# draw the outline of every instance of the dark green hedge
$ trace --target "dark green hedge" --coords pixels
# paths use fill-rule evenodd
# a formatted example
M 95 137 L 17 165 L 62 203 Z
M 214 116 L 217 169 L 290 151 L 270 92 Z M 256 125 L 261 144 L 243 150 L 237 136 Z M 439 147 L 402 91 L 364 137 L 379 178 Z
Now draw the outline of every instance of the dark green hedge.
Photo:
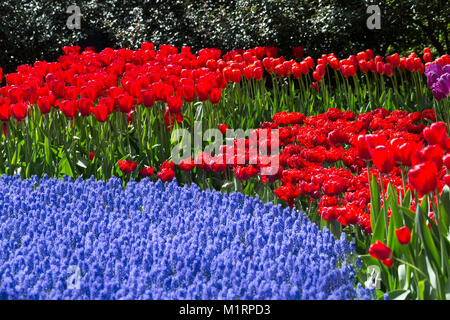
M 366 0 L 233 0 L 175 0 L 171 1 L 151 0 L 104 0 L 100 1 L 62 0 L 43 1 L 35 0 L 1 0 L 0 5 L 0 66 L 10 73 L 18 65 L 42 59 L 53 60 L 59 55 L 61 46 L 75 44 L 85 46 L 92 45 L 100 49 L 106 46 L 135 48 L 143 41 L 150 41 L 159 44 L 167 43 L 178 46 L 189 45 L 195 50 L 205 47 L 217 47 L 223 50 L 254 47 L 260 45 L 274 45 L 280 48 L 280 54 L 289 54 L 292 46 L 305 45 L 306 54 L 316 56 L 322 53 L 334 52 L 340 57 L 370 47 L 382 54 L 395 50 L 400 52 L 432 46 L 434 50 L 442 54 L 449 50 L 448 36 L 450 11 L 446 0 L 417 1 L 413 0 L 391 0 L 379 2 L 382 17 L 380 30 L 368 30 L 366 26 L 366 7 L 373 2 Z M 65 10 L 73 3 L 80 5 L 82 16 L 81 30 L 70 30 L 65 26 L 68 15 Z

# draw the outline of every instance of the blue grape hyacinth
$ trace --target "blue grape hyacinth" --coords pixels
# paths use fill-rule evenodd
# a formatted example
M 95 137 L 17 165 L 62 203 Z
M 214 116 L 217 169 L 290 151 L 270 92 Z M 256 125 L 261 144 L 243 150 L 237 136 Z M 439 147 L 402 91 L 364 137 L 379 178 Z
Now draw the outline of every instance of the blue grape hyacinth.
M 370 293 L 355 288 L 355 270 L 349 261 L 354 257 L 354 250 L 344 237 L 336 241 L 328 230 L 322 232 L 301 213 L 245 196 L 239 193 L 225 194 L 215 191 L 201 191 L 197 185 L 179 187 L 175 181 L 165 185 L 145 179 L 140 182 L 131 181 L 123 189 L 121 180 L 114 178 L 107 181 L 38 178 L 24 179 L 3 175 L 0 179 L 0 299 L 348 299 L 371 298 Z

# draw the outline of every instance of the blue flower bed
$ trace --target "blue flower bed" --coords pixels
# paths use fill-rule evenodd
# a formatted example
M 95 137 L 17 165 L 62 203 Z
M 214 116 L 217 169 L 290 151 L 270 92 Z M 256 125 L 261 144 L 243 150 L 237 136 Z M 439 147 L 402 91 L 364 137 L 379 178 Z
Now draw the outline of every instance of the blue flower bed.
M 138 183 L 131 181 L 123 190 L 121 180 L 114 178 L 108 181 L 83 180 L 36 178 L 25 180 L 3 175 L 0 179 L 0 298 L 7 299 L 344 299 L 369 298 L 372 292 L 361 287 L 355 288 L 355 269 L 348 261 L 353 257 L 353 247 L 343 238 L 337 242 L 328 231 L 322 232 L 302 214 L 235 193 L 224 195 L 218 192 L 203 192 L 197 186 L 179 187 L 175 182 L 165 185 L 145 179 Z

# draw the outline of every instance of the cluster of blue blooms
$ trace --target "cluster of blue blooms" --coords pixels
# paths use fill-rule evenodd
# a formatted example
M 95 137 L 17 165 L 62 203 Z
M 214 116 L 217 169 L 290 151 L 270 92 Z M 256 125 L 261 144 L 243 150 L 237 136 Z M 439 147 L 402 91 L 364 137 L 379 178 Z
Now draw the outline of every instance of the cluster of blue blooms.
M 107 181 L 38 178 L 22 179 L 4 175 L 0 179 L 0 298 L 7 299 L 362 299 L 371 298 L 372 292 L 361 287 L 355 288 L 355 269 L 349 262 L 354 256 L 352 245 L 343 238 L 337 242 L 328 231 L 322 232 L 302 214 L 235 193 L 225 195 L 215 191 L 201 191 L 196 185 L 179 187 L 175 181 L 165 185 L 145 179 L 140 182 L 131 181 L 123 188 L 121 179 L 113 178 Z

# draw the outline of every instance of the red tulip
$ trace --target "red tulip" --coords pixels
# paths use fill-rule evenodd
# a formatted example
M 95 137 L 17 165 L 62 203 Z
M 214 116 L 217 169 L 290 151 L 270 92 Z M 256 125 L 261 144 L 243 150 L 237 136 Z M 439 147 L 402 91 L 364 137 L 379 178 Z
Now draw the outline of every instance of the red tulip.
M 228 130 L 229 127 L 225 124 L 219 124 L 219 129 L 223 135 L 225 135 L 227 130 Z
M 172 181 L 175 176 L 175 173 L 173 169 L 169 168 L 164 168 L 159 172 L 157 174 L 158 178 L 163 181 L 165 182 L 169 182 Z
M 358 63 L 360 70 L 364 73 L 366 73 L 369 69 L 369 65 L 368 65 L 367 61 L 363 60 L 360 60 Z
M 429 63 L 427 62 L 432 62 L 432 56 L 430 52 L 426 52 L 425 54 L 424 52 L 423 58 L 424 62 Z
M 232 81 L 236 83 L 239 83 L 242 77 L 242 74 L 240 70 L 238 69 L 233 69 L 232 72 Z
M 28 106 L 24 103 L 17 103 L 11 105 L 11 108 L 13 116 L 15 117 L 17 121 L 20 121 L 26 118 Z
M 65 86 L 64 96 L 63 100 L 77 100 L 79 93 L 79 91 L 77 87 L 71 86 L 67 86 L 66 88 Z
M 0 97 L 0 120 L 4 122 L 6 122 L 10 120 L 12 110 L 10 105 L 9 100 Z
M 154 105 L 156 98 L 155 93 L 151 90 L 142 90 L 141 92 L 141 96 L 142 102 L 146 108 L 150 108 Z
M 118 163 L 119 168 L 123 173 L 128 174 L 129 174 L 135 170 L 137 166 L 137 163 L 130 160 L 119 160 Z
M 394 72 L 392 65 L 389 63 L 385 63 L 384 67 L 384 71 L 386 75 L 390 77 L 393 76 Z
M 305 58 L 304 61 L 307 65 L 309 69 L 310 69 L 314 68 L 315 64 L 313 59 L 309 56 Z
M 100 98 L 97 106 L 100 105 L 104 105 L 106 108 L 108 114 L 111 114 L 113 112 L 114 106 L 114 99 L 113 99 L 109 97 L 104 97 L 106 98 Z
M 409 244 L 411 239 L 411 233 L 408 227 L 404 226 L 395 231 L 397 238 L 400 244 L 405 245 Z
M 304 55 L 304 47 L 302 46 L 297 46 L 293 48 L 292 47 L 292 52 L 294 57 L 297 59 L 302 59 Z
M 65 82 L 60 80 L 51 80 L 51 81 L 47 83 L 49 88 L 57 99 L 60 99 L 64 97 L 65 87 Z
M 433 191 L 437 188 L 438 176 L 438 171 L 436 165 L 430 161 L 426 161 L 428 162 L 421 163 L 414 166 L 408 173 L 408 180 L 415 190 L 417 190 L 421 196 L 429 193 Z
M 278 188 L 273 192 L 281 199 L 287 201 L 289 206 L 292 208 L 294 204 L 294 199 L 300 196 L 301 192 L 299 188 L 299 185 L 297 183 L 295 186 L 289 183 L 290 184 L 283 185 Z
M 261 80 L 263 77 L 263 68 L 259 67 L 255 67 L 253 70 L 253 75 L 256 80 Z
M 286 68 L 284 64 L 280 64 L 276 66 L 275 69 L 276 74 L 280 77 L 284 77 L 287 76 L 287 72 Z
M 180 162 L 178 165 L 180 169 L 180 170 L 185 171 L 191 171 L 194 169 L 195 165 L 194 161 L 192 157 L 189 158 L 180 160 Z
M 424 148 L 424 149 L 417 152 L 418 159 L 422 162 L 430 161 L 434 163 L 436 165 L 438 172 L 441 168 L 443 163 L 443 152 L 442 148 L 438 145 L 431 145 Z
M 126 94 L 122 94 L 117 97 L 117 101 L 119 108 L 119 110 L 123 113 L 129 113 L 132 109 L 134 102 L 134 98 L 130 95 Z
M 440 145 L 445 151 L 447 146 L 446 144 L 448 139 L 447 134 L 446 127 L 444 122 L 436 122 L 431 125 L 431 126 L 424 129 L 423 132 L 424 137 L 428 144 L 433 145 Z
M 168 106 L 170 112 L 175 114 L 180 112 L 183 104 L 181 97 L 177 96 L 172 96 L 167 98 L 167 102 Z
M 95 157 L 95 153 L 94 152 L 90 152 L 89 154 L 89 158 L 91 162 Z
M 233 168 L 234 174 L 235 172 L 236 179 L 241 180 L 247 180 L 257 175 L 258 173 L 258 169 L 252 165 L 248 165 L 250 166 L 237 166 Z
M 222 90 L 217 88 L 213 88 L 210 93 L 209 96 L 209 98 L 212 104 L 216 104 L 220 101 Z
M 225 67 L 223 70 L 223 74 L 224 78 L 227 82 L 231 82 L 233 78 L 233 74 L 232 69 L 231 67 Z
M 15 86 L 8 90 L 8 96 L 10 100 L 11 104 L 15 104 L 24 101 L 23 96 L 23 91 L 22 87 L 19 87 Z
M 65 117 L 70 119 L 74 117 L 76 115 L 77 111 L 77 104 L 75 101 L 71 100 L 64 100 L 60 102 L 59 107 L 65 116 Z
M 409 166 L 409 167 L 418 163 L 419 163 L 419 159 L 417 157 L 417 152 L 421 147 L 421 145 L 411 142 L 406 142 L 399 147 L 399 154 L 401 161 L 401 163 L 405 166 Z
M 80 89 L 80 93 L 81 97 L 91 99 L 89 100 L 95 101 L 97 98 L 97 88 L 93 86 L 84 86 Z
M 80 113 L 83 117 L 86 117 L 90 115 L 91 113 L 91 109 L 93 106 L 93 102 L 91 99 L 87 98 L 80 98 L 78 101 L 78 109 Z
M 98 121 L 102 123 L 106 121 L 109 114 L 108 106 L 107 105 L 103 103 L 99 103 L 98 105 L 92 108 L 91 107 L 91 112 L 92 112 L 97 120 Z
M 384 63 L 380 61 L 376 63 L 376 72 L 381 75 L 385 73 L 385 67 Z
M 52 103 L 52 99 L 48 96 L 42 96 L 37 99 L 37 104 L 40 110 L 43 115 L 47 114 L 51 111 Z
M 200 101 L 204 101 L 208 100 L 209 96 L 210 87 L 204 83 L 202 82 L 200 83 L 199 83 L 195 86 L 195 90 L 198 98 Z
M 392 259 L 392 250 L 387 246 L 383 243 L 381 241 L 377 240 L 375 243 L 370 246 L 369 250 L 369 254 L 374 258 L 380 260 L 388 260 Z
M 372 158 L 370 151 L 370 148 L 365 135 L 359 135 L 356 142 L 356 146 L 358 153 L 359 156 L 362 160 L 367 161 L 371 160 Z
M 385 173 L 386 174 L 391 172 L 395 166 L 395 162 L 391 150 L 385 146 L 381 145 L 376 147 L 372 150 L 372 159 L 374 164 L 381 173 Z
M 321 77 L 317 71 L 314 71 L 312 75 L 315 81 L 320 82 L 321 82 L 322 78 Z
M 364 52 L 358 52 L 356 56 L 358 61 L 365 60 L 363 61 L 367 60 L 366 53 Z
M 149 177 L 153 175 L 154 173 L 154 169 L 151 167 L 144 167 L 140 169 L 139 172 L 143 177 Z
M 263 63 L 264 67 L 270 75 L 271 74 L 275 71 L 275 66 L 274 59 L 269 57 L 267 57 L 263 59 Z
M 264 48 L 266 49 L 266 53 L 267 57 L 269 57 L 276 58 L 277 56 L 278 49 L 275 47 L 272 46 Z

